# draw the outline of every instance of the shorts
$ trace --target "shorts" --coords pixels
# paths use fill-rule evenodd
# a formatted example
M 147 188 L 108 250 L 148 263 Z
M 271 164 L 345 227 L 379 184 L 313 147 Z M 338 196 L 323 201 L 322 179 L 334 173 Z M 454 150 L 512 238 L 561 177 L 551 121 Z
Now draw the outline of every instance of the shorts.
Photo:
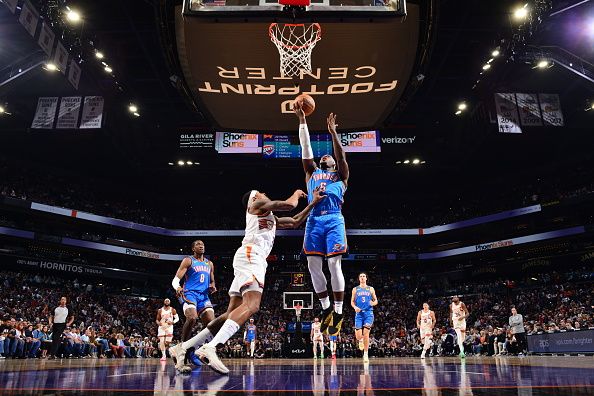
M 173 337 L 173 325 L 169 325 L 171 326 L 159 326 L 158 329 L 158 338 L 165 337 L 165 342 L 171 342 Z
M 420 337 L 422 341 L 425 338 L 429 338 L 431 339 L 433 337 L 431 328 L 421 328 L 420 331 Z
M 209 298 L 208 291 L 196 291 L 188 290 L 190 291 L 183 290 L 181 296 L 180 301 L 183 305 L 183 312 L 190 308 L 195 308 L 198 314 L 201 315 L 205 310 L 214 308 Z
M 331 213 L 326 215 L 316 216 L 310 216 L 306 223 L 303 250 L 306 255 L 312 255 L 332 257 L 338 255 L 346 254 L 348 250 L 344 217 L 339 213 Z
M 453 328 L 456 329 L 462 330 L 466 330 L 466 321 L 465 319 L 461 320 L 458 320 L 455 318 L 452 319 L 453 324 Z
M 249 337 L 247 337 L 246 340 L 247 343 L 250 343 L 255 342 L 255 338 Z
M 372 327 L 374 320 L 374 314 L 372 310 L 369 310 L 365 311 L 361 311 L 355 314 L 355 329 L 362 329 L 363 327 L 370 328 Z
M 233 260 L 234 278 L 229 289 L 229 296 L 241 296 L 246 292 L 252 290 L 262 293 L 264 284 L 267 266 L 266 256 L 256 245 L 243 245 L 236 252 Z

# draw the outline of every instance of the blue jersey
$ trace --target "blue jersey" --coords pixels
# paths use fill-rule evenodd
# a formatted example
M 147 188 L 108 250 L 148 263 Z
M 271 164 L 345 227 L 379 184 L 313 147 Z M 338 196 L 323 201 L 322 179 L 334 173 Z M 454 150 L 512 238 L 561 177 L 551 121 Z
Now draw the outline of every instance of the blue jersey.
M 357 286 L 355 293 L 355 305 L 363 311 L 370 311 L 373 309 L 371 305 L 372 294 L 371 293 L 371 289 L 369 286 L 363 287 Z
M 312 174 L 307 184 L 308 192 L 308 202 L 311 203 L 313 199 L 313 195 L 316 188 L 319 188 L 327 197 L 319 203 L 312 209 L 311 214 L 313 216 L 318 216 L 333 213 L 340 213 L 344 199 L 344 194 L 346 190 L 346 186 L 340 179 L 338 172 L 334 171 L 328 171 L 317 168 Z
M 247 325 L 246 336 L 246 340 L 250 341 L 254 341 L 256 337 L 256 325 L 249 324 Z
M 203 262 L 192 256 L 190 258 L 192 263 L 190 268 L 188 268 L 185 276 L 184 291 L 188 291 L 203 292 L 208 290 L 210 284 L 211 264 L 210 260 L 205 258 Z

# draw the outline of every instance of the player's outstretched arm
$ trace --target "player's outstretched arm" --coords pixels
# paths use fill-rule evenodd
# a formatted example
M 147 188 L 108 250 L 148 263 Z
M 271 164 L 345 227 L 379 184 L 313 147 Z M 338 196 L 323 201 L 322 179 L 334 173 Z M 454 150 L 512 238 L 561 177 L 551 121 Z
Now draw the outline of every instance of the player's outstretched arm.
M 347 185 L 349 177 L 349 169 L 348 164 L 346 160 L 346 154 L 341 144 L 336 130 L 338 126 L 336 123 L 337 116 L 331 112 L 327 118 L 327 122 L 328 130 L 332 138 L 334 155 L 335 154 L 338 171 L 342 181 Z
M 421 311 L 418 311 L 416 322 L 417 328 L 420 328 L 421 322 Z
M 301 212 L 296 215 L 292 217 L 286 217 L 276 218 L 277 227 L 281 229 L 291 229 L 298 228 L 307 218 L 309 214 L 315 205 L 326 197 L 325 195 L 320 195 L 319 189 L 314 190 L 314 194 L 312 202 L 305 207 Z
M 313 152 L 311 145 L 310 137 L 307 124 L 305 115 L 302 109 L 302 105 L 299 101 L 294 104 L 293 110 L 298 118 L 300 123 L 299 128 L 299 136 L 302 154 L 302 162 L 305 174 L 306 174 L 306 182 L 307 182 L 316 168 Z
M 431 329 L 433 329 L 434 328 L 436 323 L 436 318 L 434 310 L 433 312 L 432 310 L 430 314 L 432 319 L 432 324 Z
M 372 297 L 371 303 L 371 306 L 375 306 L 378 305 L 378 299 L 376 295 L 375 290 L 372 286 L 370 289 Z
M 300 198 L 305 198 L 308 196 L 301 190 L 296 190 L 288 199 L 283 201 L 279 200 L 267 200 L 261 199 L 254 201 L 249 210 L 250 214 L 258 215 L 262 215 L 270 211 L 290 211 L 294 209 L 298 206 L 298 202 Z
M 214 270 L 214 263 L 211 261 L 209 261 L 210 267 L 210 278 L 209 291 L 210 293 L 214 293 L 217 291 L 215 283 Z
M 469 312 L 465 304 L 463 303 L 461 303 L 461 308 L 463 311 L 465 316 L 463 317 L 466 318 L 469 316 Z
M 156 324 L 160 326 L 161 324 L 161 309 L 158 309 L 156 319 Z

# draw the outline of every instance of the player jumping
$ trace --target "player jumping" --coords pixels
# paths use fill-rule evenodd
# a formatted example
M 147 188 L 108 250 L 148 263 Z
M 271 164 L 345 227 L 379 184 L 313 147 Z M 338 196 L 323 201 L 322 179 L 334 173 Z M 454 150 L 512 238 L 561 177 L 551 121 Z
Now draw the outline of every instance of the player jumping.
M 423 345 L 423 350 L 421 355 L 421 359 L 425 359 L 426 351 L 432 346 L 433 329 L 435 325 L 436 321 L 435 313 L 429 309 L 428 303 L 423 303 L 423 309 L 418 312 L 416 323 L 420 331 L 420 338 Z
M 463 343 L 465 339 L 466 335 L 466 318 L 470 314 L 465 304 L 456 296 L 452 300 L 450 307 L 451 319 L 452 325 L 456 333 L 457 337 L 457 342 L 460 350 L 459 357 L 461 358 L 465 358 L 464 347 Z
M 349 170 L 344 151 L 340 143 L 337 132 L 336 116 L 332 112 L 327 119 L 327 127 L 332 139 L 334 153 L 336 160 L 328 153 L 320 158 L 320 168 L 315 163 L 305 116 L 300 103 L 296 102 L 293 109 L 299 120 L 299 136 L 302 152 L 302 162 L 306 177 L 306 183 L 308 190 L 308 200 L 312 202 L 314 190 L 318 189 L 328 197 L 313 210 L 306 223 L 305 234 L 303 249 L 306 255 L 314 289 L 322 305 L 321 331 L 325 332 L 328 328 L 328 334 L 338 334 L 342 325 L 345 282 L 341 266 L 341 257 L 348 251 L 344 218 L 341 212 L 344 194 L 347 188 L 349 176 Z M 334 300 L 334 309 L 331 308 L 330 300 L 327 288 L 327 281 L 322 269 L 323 257 L 327 257 L 327 261 L 331 276 L 331 282 Z
M 316 204 L 326 198 L 315 190 L 313 200 L 299 213 L 292 217 L 277 218 L 272 211 L 291 211 L 297 207 L 299 198 L 305 198 L 305 193 L 298 189 L 291 197 L 283 201 L 272 201 L 263 193 L 253 190 L 244 195 L 243 202 L 246 209 L 246 228 L 242 246 L 236 251 L 233 261 L 234 279 L 229 289 L 230 300 L 227 312 L 218 317 L 197 335 L 189 340 L 172 347 L 170 351 L 177 356 L 183 356 L 188 348 L 200 345 L 209 337 L 213 337 L 211 341 L 203 345 L 196 352 L 200 359 L 218 373 L 226 374 L 230 371 L 220 360 L 216 352 L 216 345 L 226 343 L 251 316 L 258 312 L 261 301 L 267 265 L 266 259 L 271 252 L 274 242 L 276 229 L 295 228 L 302 224 Z
M 181 338 L 182 342 L 189 340 L 197 319 L 199 317 L 204 327 L 214 319 L 214 312 L 212 304 L 209 298 L 209 294 L 216 291 L 214 276 L 214 264 L 204 256 L 205 250 L 205 244 L 202 240 L 197 240 L 192 243 L 192 248 L 193 256 L 184 258 L 181 263 L 172 282 L 172 286 L 175 290 L 181 304 L 183 304 L 183 310 L 186 320 L 182 329 L 182 333 Z M 182 360 L 185 364 L 189 358 L 194 364 L 200 364 L 190 348 L 188 355 Z M 191 371 L 190 366 L 185 366 L 180 369 L 185 372 Z M 180 285 L 181 279 L 185 277 L 183 286 Z
M 246 329 L 244 333 L 244 341 L 246 344 L 246 346 L 249 345 L 249 353 L 251 358 L 255 357 L 254 356 L 256 337 L 257 329 L 253 318 L 250 318 L 249 323 L 246 327 Z
M 374 288 L 367 285 L 367 276 L 364 272 L 358 275 L 360 284 L 352 290 L 351 306 L 352 306 L 356 313 L 355 318 L 355 336 L 359 343 L 359 349 L 363 351 L 363 358 L 364 362 L 369 362 L 368 354 L 370 329 L 373 325 L 374 318 L 373 307 L 378 304 L 378 300 L 376 296 Z
M 156 322 L 158 326 L 158 332 L 159 344 L 162 355 L 161 357 L 161 361 L 166 361 L 166 350 L 173 337 L 173 325 L 179 321 L 179 317 L 175 309 L 170 306 L 170 299 L 165 298 L 163 307 L 157 311 Z

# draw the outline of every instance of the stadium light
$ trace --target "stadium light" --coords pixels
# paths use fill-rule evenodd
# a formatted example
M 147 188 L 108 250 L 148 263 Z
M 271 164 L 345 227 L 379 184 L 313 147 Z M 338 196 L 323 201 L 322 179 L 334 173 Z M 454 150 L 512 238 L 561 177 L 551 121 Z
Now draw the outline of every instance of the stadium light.
M 0 106 L 0 114 L 6 113 L 4 112 L 6 111 L 5 108 L 3 106 Z
M 533 277 L 531 277 L 531 280 L 536 281 L 537 281 L 537 278 Z
M 396 161 L 396 164 L 402 164 L 402 161 L 398 160 L 400 161 Z
M 186 164 L 189 165 L 193 165 L 193 162 L 191 161 L 186 161 Z
M 519 8 L 516 9 L 513 14 L 514 16 L 517 20 L 521 20 L 525 19 L 528 15 L 528 4 L 525 4 L 523 7 Z
M 419 164 L 420 162 L 421 161 L 417 158 L 413 159 L 412 163 L 415 165 Z
M 95 55 L 97 59 L 102 59 L 104 58 L 104 54 L 102 52 L 98 51 L 97 52 L 96 50 Z
M 402 162 L 405 164 L 409 164 L 410 162 L 411 161 L 407 159 Z
M 490 64 L 494 59 L 495 58 L 490 58 L 487 62 L 487 64 Z
M 172 166 L 175 164 L 172 162 L 168 162 L 168 165 Z
M 419 163 L 424 164 L 427 162 L 424 160 Z
M 466 109 L 467 108 L 467 104 L 464 102 L 460 102 L 458 106 L 458 110 L 462 111 Z
M 486 64 L 484 65 L 483 65 L 482 69 L 485 70 L 485 71 L 490 69 L 491 67 L 491 65 L 490 64 Z
M 543 59 L 537 63 L 537 67 L 540 69 L 544 69 L 550 66 L 549 60 Z
M 463 112 L 461 110 L 457 110 L 455 113 L 455 115 L 459 115 Z
M 58 71 L 58 67 L 53 63 L 51 62 L 47 62 L 49 63 L 44 64 L 43 68 L 46 70 L 51 72 Z
M 591 109 L 594 110 L 594 101 L 591 106 Z
M 110 73 L 114 70 L 113 69 L 107 65 L 106 65 L 104 69 L 106 71 L 104 72 Z
M 185 164 L 185 162 L 181 160 L 180 160 L 176 163 L 180 166 L 184 166 Z
M 497 49 L 495 50 L 491 53 L 492 58 L 493 57 L 498 57 L 500 55 L 500 51 Z
M 81 15 L 77 11 L 70 9 L 68 9 L 66 13 L 67 20 L 73 23 L 78 23 L 81 19 Z
M 140 117 L 140 114 L 138 112 L 134 112 L 133 115 L 136 117 Z
M 134 113 L 138 111 L 138 109 L 136 105 L 134 104 L 130 104 L 128 108 L 130 112 Z

